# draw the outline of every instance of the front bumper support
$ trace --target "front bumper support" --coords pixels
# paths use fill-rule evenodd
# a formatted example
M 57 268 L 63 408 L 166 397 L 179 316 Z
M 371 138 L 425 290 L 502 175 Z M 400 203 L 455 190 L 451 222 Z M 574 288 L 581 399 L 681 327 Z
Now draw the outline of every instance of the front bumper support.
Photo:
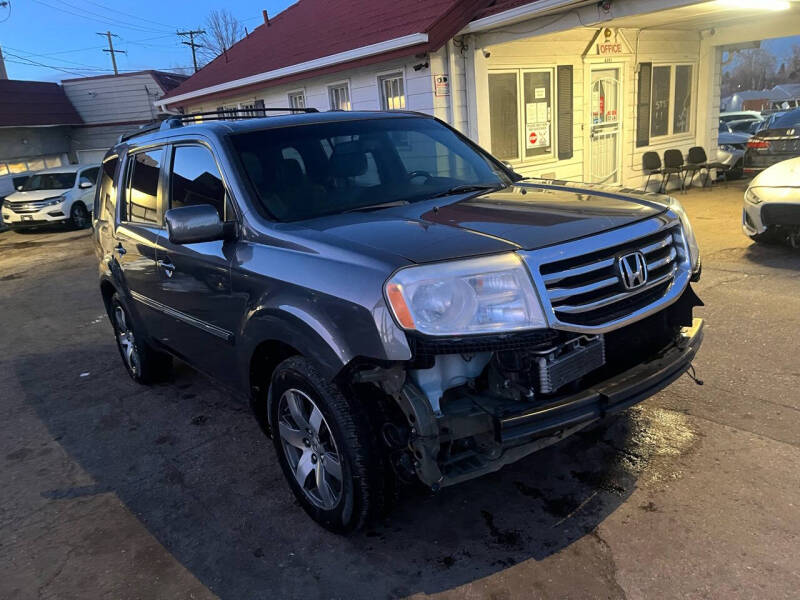
M 424 421 L 427 415 L 411 416 L 414 411 L 410 403 L 405 403 L 404 412 L 413 419 L 417 435 L 412 437 L 410 446 L 416 457 L 416 472 L 421 481 L 434 489 L 454 484 L 497 470 L 531 453 L 561 440 L 604 416 L 624 410 L 659 392 L 688 370 L 703 340 L 703 320 L 695 317 L 691 326 L 682 328 L 679 338 L 655 356 L 621 373 L 554 402 L 511 413 L 490 408 L 497 404 L 496 399 L 469 395 L 470 402 L 482 412 L 466 418 L 475 424 L 476 434 L 483 428 L 494 437 L 494 451 L 487 453 L 472 453 L 467 461 L 449 463 L 438 460 L 436 449 L 440 442 L 435 428 L 420 432 L 420 418 Z M 464 416 L 445 414 L 439 418 L 438 431 L 448 430 L 457 420 L 464 421 Z

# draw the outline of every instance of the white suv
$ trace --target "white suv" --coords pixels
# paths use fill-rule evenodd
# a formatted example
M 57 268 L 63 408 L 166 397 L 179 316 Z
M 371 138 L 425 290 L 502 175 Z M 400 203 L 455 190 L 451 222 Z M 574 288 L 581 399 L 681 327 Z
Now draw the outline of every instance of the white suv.
M 30 175 L 23 184 L 17 187 L 17 191 L 7 196 L 2 204 L 2 218 L 5 225 L 13 229 L 63 222 L 67 222 L 77 229 L 82 229 L 90 224 L 90 214 L 92 210 L 99 165 L 68 165 L 66 166 L 39 171 Z

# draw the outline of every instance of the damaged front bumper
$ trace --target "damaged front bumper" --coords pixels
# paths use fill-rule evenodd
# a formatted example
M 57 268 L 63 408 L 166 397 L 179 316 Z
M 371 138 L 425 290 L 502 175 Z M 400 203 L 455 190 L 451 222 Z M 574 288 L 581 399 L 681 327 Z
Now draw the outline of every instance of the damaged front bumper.
M 446 410 L 436 416 L 424 393 L 410 381 L 405 382 L 397 398 L 410 427 L 409 446 L 413 454 L 413 469 L 422 482 L 433 489 L 454 484 L 494 471 L 548 445 L 555 443 L 608 414 L 624 410 L 662 390 L 688 370 L 703 340 L 703 319 L 694 318 L 691 326 L 682 328 L 674 341 L 646 361 L 604 380 L 590 383 L 585 389 L 533 405 L 474 392 L 466 388 L 448 401 Z

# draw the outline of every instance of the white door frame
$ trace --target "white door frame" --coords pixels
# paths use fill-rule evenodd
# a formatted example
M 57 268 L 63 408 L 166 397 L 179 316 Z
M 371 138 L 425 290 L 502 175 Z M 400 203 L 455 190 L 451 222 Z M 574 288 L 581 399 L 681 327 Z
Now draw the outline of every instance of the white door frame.
M 584 179 L 588 182 L 593 182 L 594 178 L 592 171 L 592 73 L 596 71 L 611 70 L 616 70 L 618 83 L 617 98 L 617 121 L 616 174 L 616 180 L 605 182 L 611 184 L 621 184 L 623 180 L 622 175 L 622 154 L 624 133 L 623 132 L 623 124 L 625 101 L 625 83 L 624 76 L 626 63 L 622 61 L 616 62 L 603 62 L 595 60 L 587 61 L 583 64 L 586 71 L 584 90 L 585 96 L 585 122 L 589 125 L 584 129 L 585 137 L 584 142 L 586 150 L 584 158 Z

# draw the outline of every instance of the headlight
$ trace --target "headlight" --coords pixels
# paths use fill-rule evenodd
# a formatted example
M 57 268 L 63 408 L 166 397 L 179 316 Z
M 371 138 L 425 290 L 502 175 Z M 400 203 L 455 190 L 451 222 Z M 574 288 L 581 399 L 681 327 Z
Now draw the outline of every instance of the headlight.
M 60 196 L 58 197 L 49 198 L 45 199 L 45 203 L 44 206 L 53 206 L 58 205 L 65 201 L 63 196 Z
M 758 204 L 762 202 L 762 200 L 755 192 L 753 188 L 750 187 L 746 190 L 744 200 L 753 204 Z
M 526 268 L 517 254 L 508 254 L 404 268 L 395 273 L 385 284 L 386 297 L 397 321 L 404 329 L 415 330 L 428 335 L 447 336 L 487 333 L 547 327 L 541 306 Z
M 675 197 L 670 197 L 670 209 L 679 216 L 689 252 L 692 271 L 695 272 L 700 268 L 700 253 L 698 244 L 688 217 L 680 202 Z
M 726 152 L 732 153 L 736 150 L 731 145 L 725 144 L 720 144 L 719 147 L 722 150 Z

